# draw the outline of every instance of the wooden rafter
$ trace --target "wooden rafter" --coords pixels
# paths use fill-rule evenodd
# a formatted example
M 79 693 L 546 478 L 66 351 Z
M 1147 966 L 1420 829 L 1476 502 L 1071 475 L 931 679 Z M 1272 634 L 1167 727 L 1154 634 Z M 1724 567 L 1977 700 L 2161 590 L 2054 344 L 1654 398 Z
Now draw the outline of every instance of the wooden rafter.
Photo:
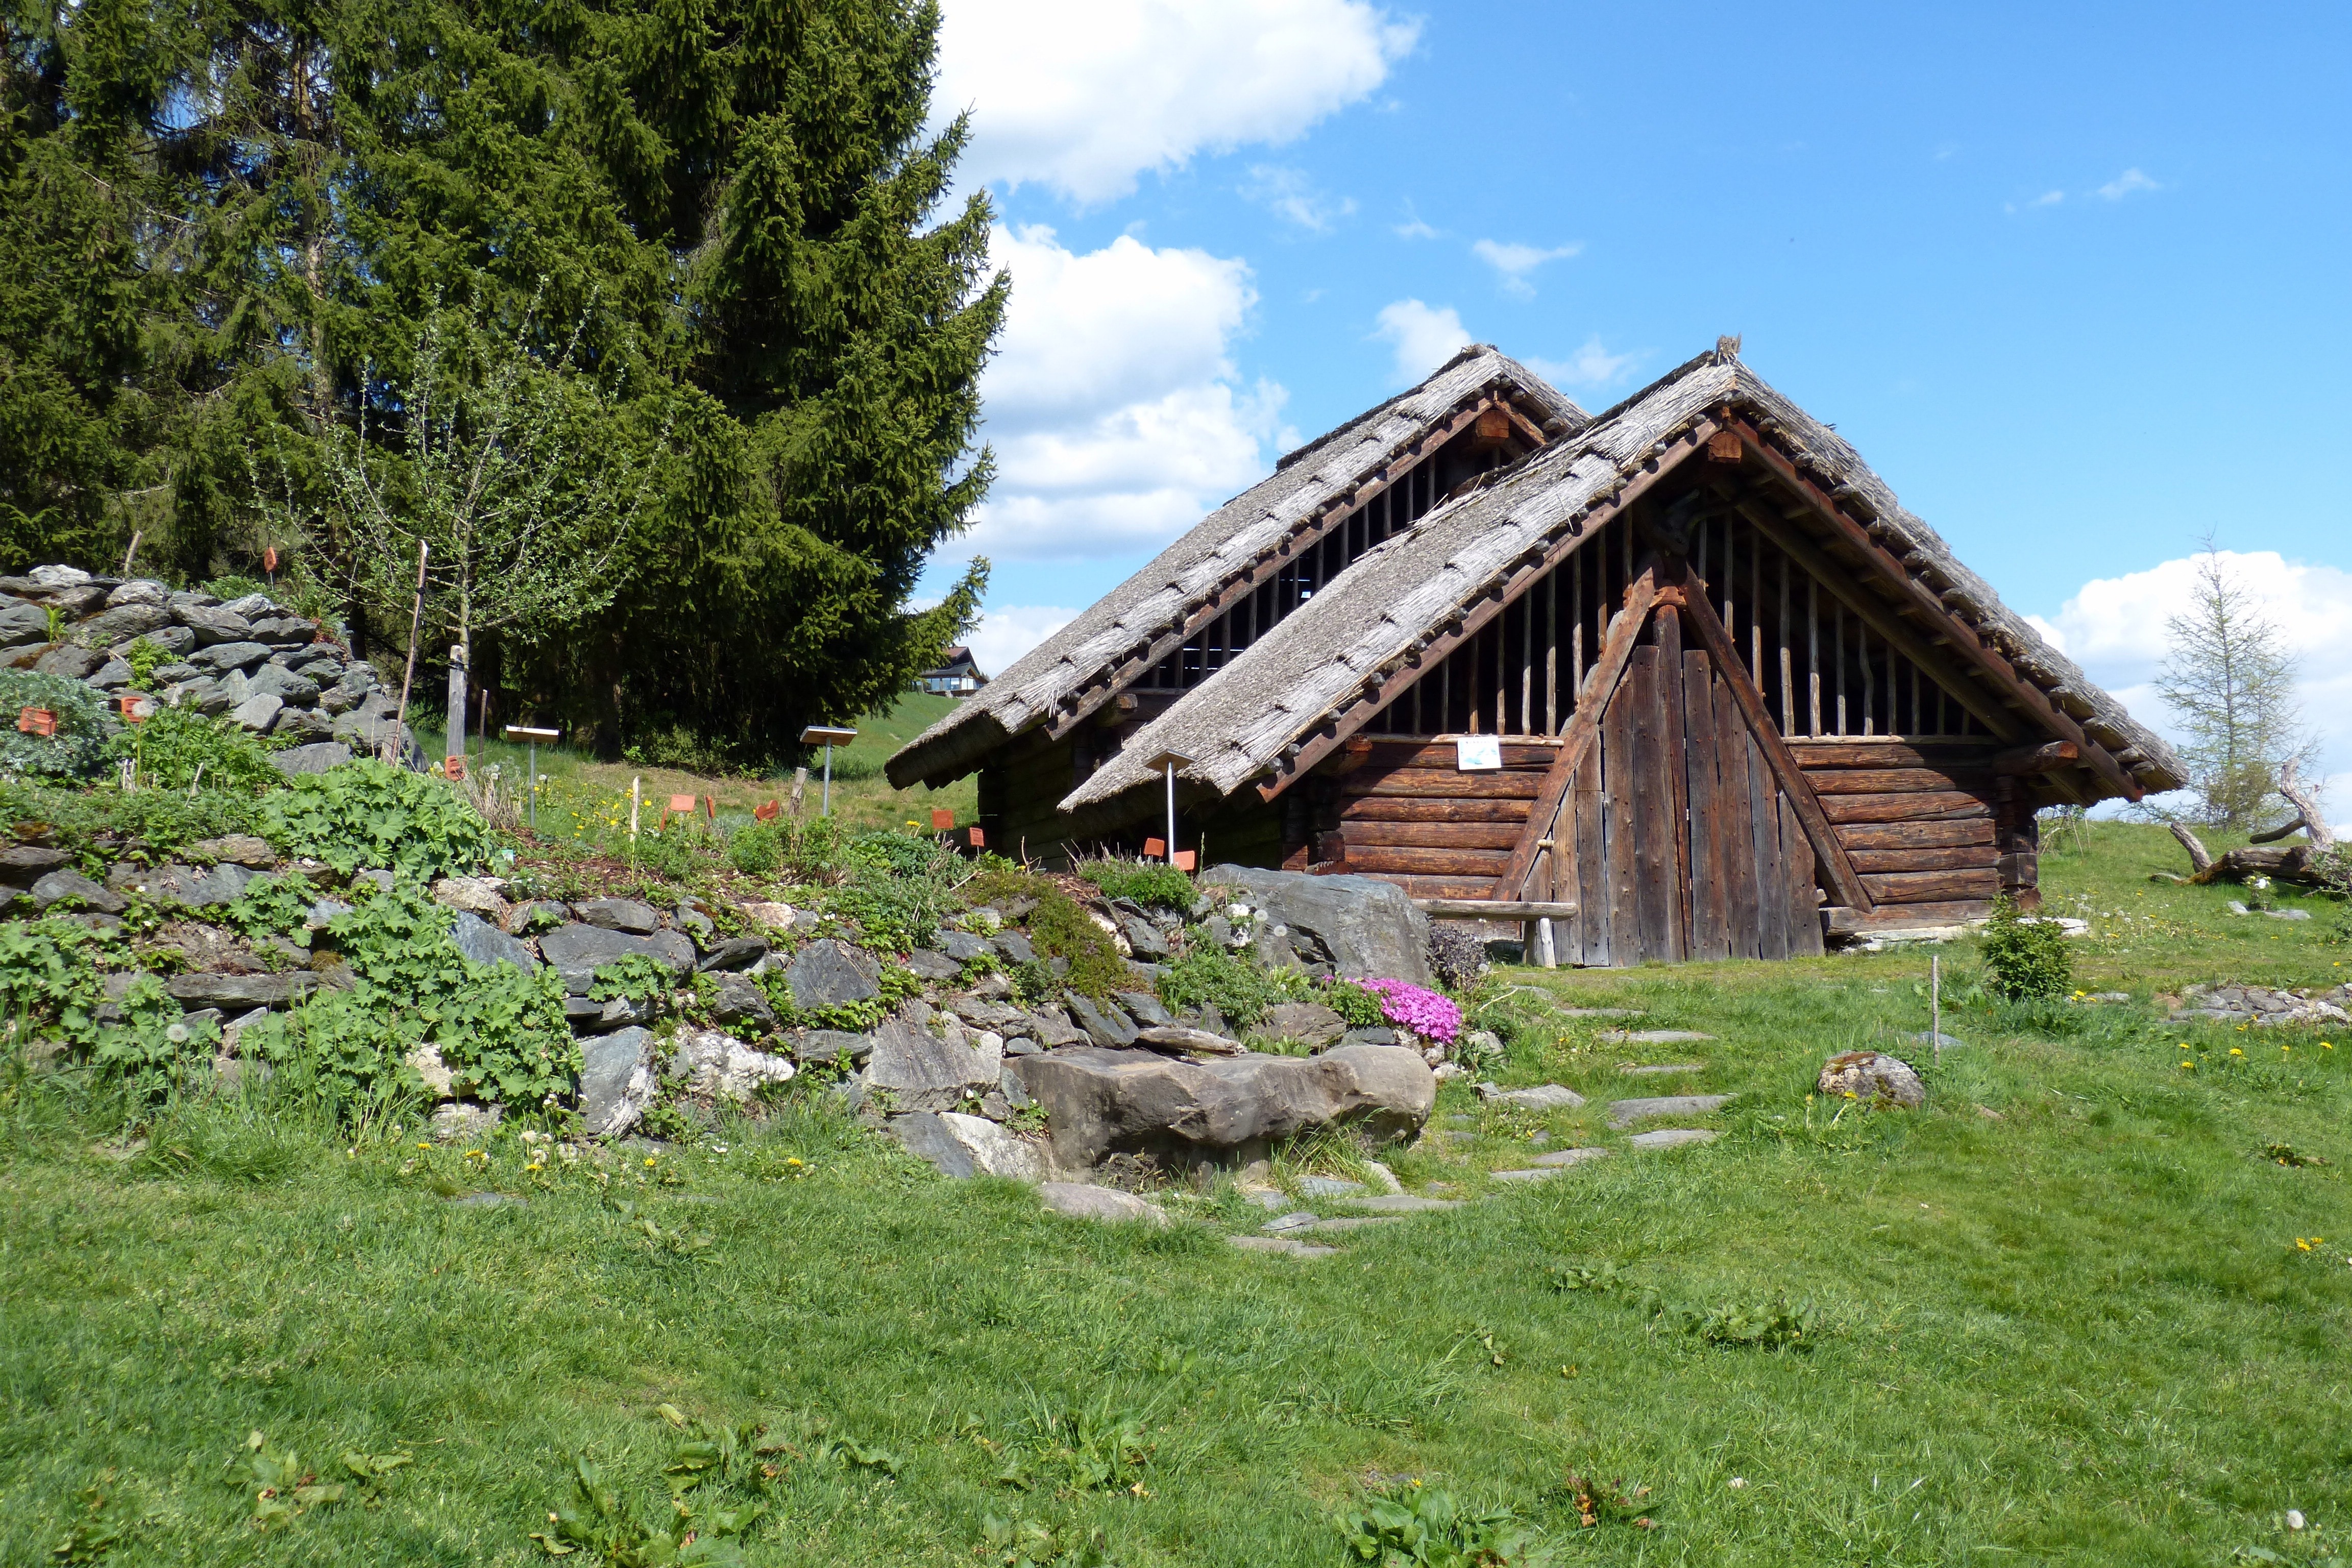
M 1734 421 L 1748 451 L 1807 505 L 1864 564 L 1872 574 L 1919 614 L 1950 631 L 1950 645 L 1978 668 L 1992 678 L 2031 717 L 2082 748 L 2084 762 L 2129 800 L 2138 801 L 2146 791 L 2105 747 L 2095 742 L 2078 723 L 1960 618 L 1815 482 L 1769 443 L 1748 418 Z

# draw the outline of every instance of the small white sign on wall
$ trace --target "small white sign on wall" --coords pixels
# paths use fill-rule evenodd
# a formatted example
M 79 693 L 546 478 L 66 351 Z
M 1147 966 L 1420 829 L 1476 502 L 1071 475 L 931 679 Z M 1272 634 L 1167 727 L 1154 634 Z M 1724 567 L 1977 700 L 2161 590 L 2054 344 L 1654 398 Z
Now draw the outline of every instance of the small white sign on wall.
M 1502 767 L 1499 738 L 1495 736 L 1473 736 L 1457 739 L 1457 771 L 1496 771 Z

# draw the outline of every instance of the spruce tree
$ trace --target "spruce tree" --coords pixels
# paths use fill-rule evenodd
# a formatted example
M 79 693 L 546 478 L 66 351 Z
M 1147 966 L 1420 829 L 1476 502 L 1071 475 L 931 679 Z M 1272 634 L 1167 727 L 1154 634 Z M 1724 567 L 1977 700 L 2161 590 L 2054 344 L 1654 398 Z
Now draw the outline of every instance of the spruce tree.
M 2190 608 L 2168 620 L 2168 647 L 2157 689 L 2182 725 L 2182 752 L 2205 823 L 2231 829 L 2251 829 L 2277 787 L 2279 771 L 2289 759 L 2308 760 L 2312 747 L 2301 726 L 2294 693 L 2295 661 L 2242 584 L 2232 574 L 2210 536 L 2196 563 L 2197 580 Z

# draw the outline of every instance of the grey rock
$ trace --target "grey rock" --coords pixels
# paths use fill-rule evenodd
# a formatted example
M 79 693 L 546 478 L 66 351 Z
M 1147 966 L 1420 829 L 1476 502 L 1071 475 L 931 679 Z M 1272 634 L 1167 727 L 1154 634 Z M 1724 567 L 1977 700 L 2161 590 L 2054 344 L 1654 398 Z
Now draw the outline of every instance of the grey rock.
M 499 890 L 503 884 L 494 878 L 451 876 L 442 878 L 432 885 L 430 891 L 434 900 L 450 909 L 471 912 L 495 922 L 502 923 L 510 909 Z
M 1339 1217 L 1321 1220 L 1305 1228 L 1310 1233 L 1334 1233 L 1400 1223 L 1406 1217 L 1401 1215 L 1372 1215 L 1359 1216 Z
M 1227 1237 L 1228 1242 L 1238 1249 L 1249 1252 L 1276 1254 L 1307 1259 L 1326 1258 L 1337 1255 L 1337 1249 L 1329 1247 L 1307 1244 L 1285 1237 L 1232 1235 Z
M 653 1038 L 644 1028 L 633 1027 L 583 1042 L 578 1106 L 585 1131 L 592 1137 L 617 1137 L 637 1125 L 658 1089 L 651 1062 Z
M 631 954 L 643 954 L 680 976 L 693 969 L 692 942 L 677 932 L 657 932 L 646 938 L 574 922 L 546 933 L 539 939 L 541 956 L 559 970 L 568 993 L 584 995 L 593 985 L 595 970 Z
M 1540 1181 L 1557 1177 L 1560 1173 L 1560 1167 L 1538 1166 L 1539 1167 L 1493 1171 L 1488 1173 L 1491 1180 L 1510 1183 L 1525 1183 Z
M 1549 1084 L 1525 1089 L 1505 1090 L 1489 1082 L 1478 1084 L 1476 1090 L 1481 1100 L 1509 1105 L 1540 1113 L 1580 1108 L 1586 1103 L 1584 1097 L 1563 1086 Z
M 332 734 L 331 717 L 315 709 L 289 705 L 282 710 L 272 726 L 271 733 L 291 743 L 303 744 L 320 743 L 329 741 Z
M 127 906 L 127 900 L 97 881 L 70 868 L 61 868 L 44 874 L 33 882 L 29 892 L 36 908 L 45 911 L 63 899 L 78 899 L 82 908 L 106 914 L 120 914 Z
M 107 655 L 101 651 L 68 644 L 53 647 L 37 660 L 35 667 L 37 672 L 55 675 L 72 680 L 83 680 L 107 662 Z
M 1026 1029 L 1028 1021 L 1025 1015 L 1018 1008 L 1004 1003 L 969 995 L 948 997 L 943 1005 L 965 1023 L 976 1028 L 1009 1033 Z
M 226 602 L 226 607 L 249 619 L 266 615 L 277 615 L 280 606 L 265 594 L 257 593 Z
M 17 599 L 0 599 L 0 647 L 16 647 L 46 641 L 47 637 L 47 616 L 44 607 Z
M 787 971 L 787 979 L 795 1005 L 808 1011 L 868 1000 L 879 995 L 879 965 L 870 955 L 835 938 L 814 941 L 795 954 Z
M 1397 885 L 1365 876 L 1319 876 L 1224 865 L 1212 868 L 1200 878 L 1203 887 L 1222 887 L 1243 894 L 1272 921 L 1312 938 L 1341 975 L 1390 977 L 1425 986 L 1433 984 L 1426 952 L 1429 921 Z
M 322 897 L 314 901 L 306 917 L 306 926 L 314 931 L 327 928 L 338 917 L 350 911 L 353 906 L 344 901 L 326 897 Z
M 674 926 L 686 931 L 699 951 L 708 950 L 716 937 L 716 926 L 709 918 L 689 905 L 681 905 L 673 915 Z
M 150 579 L 131 579 L 121 583 L 109 593 L 104 602 L 110 609 L 128 604 L 167 605 L 171 592 L 163 583 Z
M 567 994 L 564 1004 L 566 1025 L 577 1034 L 593 1034 L 598 1032 L 605 1005 L 583 995 Z
M 353 752 L 349 745 L 337 742 L 320 742 L 287 749 L 271 753 L 271 761 L 280 773 L 289 777 L 322 773 L 353 760 Z
M 1300 1192 L 1309 1198 L 1332 1198 L 1362 1194 L 1366 1191 L 1363 1184 L 1350 1180 L 1310 1175 L 1300 1179 L 1297 1184 Z
M 456 1077 L 436 1045 L 422 1044 L 409 1051 L 404 1058 L 404 1065 L 416 1073 L 428 1093 L 440 1100 L 452 1098 Z
M 716 990 L 711 1007 L 711 1017 L 721 1026 L 751 1022 L 764 1031 L 775 1027 L 776 1020 L 772 1008 L 765 994 L 756 982 L 737 972 L 720 972 L 716 978 Z
M 200 910 L 230 904 L 241 897 L 256 873 L 229 860 L 201 869 L 173 863 L 152 868 L 140 868 L 126 862 L 118 863 L 110 873 L 110 885 L 117 893 L 135 893 L 154 902 Z
M 431 1114 L 429 1124 L 434 1139 L 443 1142 L 477 1140 L 494 1130 L 502 1120 L 502 1108 L 496 1106 L 486 1107 L 460 1102 L 442 1106 Z M 477 1198 L 499 1194 L 475 1194 Z
M 734 1103 L 745 1100 L 768 1085 L 787 1082 L 795 1076 L 795 1067 L 787 1058 L 757 1051 L 732 1036 L 716 1029 L 679 1031 L 669 1065 L 670 1076 L 684 1080 L 688 1092 Z
M 1667 1116 L 1694 1116 L 1712 1114 L 1736 1097 L 1731 1095 L 1700 1095 L 1624 1100 L 1611 1102 L 1611 1122 L 1613 1127 L 1623 1128 L 1636 1121 Z
M 1068 1004 L 1074 1021 L 1095 1044 L 1108 1048 L 1118 1048 L 1132 1045 L 1138 1037 L 1134 1026 L 1116 1006 L 1097 1004 L 1091 999 L 1074 993 L 1069 996 Z
M 560 901 L 544 900 L 529 901 L 510 907 L 502 927 L 510 934 L 520 934 L 572 921 L 572 912 L 569 906 Z
M 991 943 L 978 936 L 960 931 L 941 930 L 932 932 L 930 947 L 960 963 L 992 954 Z
M 195 635 L 184 626 L 166 626 L 145 633 L 114 646 L 110 651 L 116 658 L 127 658 L 131 651 L 142 638 L 173 658 L 184 657 L 195 647 Z M 158 671 L 169 666 L 157 666 Z
M 1064 1010 L 1049 1004 L 1026 1011 L 1029 1026 L 1026 1031 L 1049 1048 L 1067 1045 L 1086 1043 L 1088 1037 L 1084 1030 L 1074 1026 Z
M 1001 973 L 984 975 L 971 986 L 970 994 L 975 997 L 990 1000 L 1000 1000 L 1012 997 L 1014 989 L 1010 978 Z
M 268 641 L 278 646 L 308 644 L 316 637 L 317 624 L 299 617 L 282 616 L 275 618 L 256 619 L 252 623 L 253 635 L 257 639 Z
M 1346 1021 L 1333 1009 L 1318 1003 L 1284 1003 L 1268 1010 L 1258 1030 L 1269 1038 L 1299 1042 L 1317 1047 L 1338 1042 L 1347 1032 Z
M 86 679 L 85 683 L 100 690 L 110 691 L 128 685 L 132 674 L 131 667 L 124 658 L 110 657 L 106 663 Z
M 1266 1234 L 1278 1235 L 1303 1229 L 1318 1222 L 1321 1216 L 1311 1211 L 1303 1210 L 1285 1213 L 1265 1223 L 1260 1229 Z
M 105 647 L 137 637 L 169 624 L 173 617 L 169 609 L 159 604 L 127 604 L 102 612 L 80 623 L 72 629 L 75 640 L 89 647 Z
M 1165 1212 L 1157 1205 L 1117 1189 L 1082 1184 L 1044 1183 L 1036 1189 L 1046 1207 L 1066 1216 L 1110 1223 L 1142 1222 L 1160 1227 L 1170 1224 Z
M 1240 1042 L 1205 1030 L 1181 1025 L 1147 1026 L 1137 1033 L 1136 1044 L 1164 1051 L 1218 1057 L 1234 1057 L 1247 1054 L 1247 1048 Z
M 1529 1162 L 1532 1166 L 1551 1168 L 1564 1168 L 1607 1156 L 1609 1151 L 1603 1147 L 1580 1146 L 1550 1152 L 1535 1157 Z
M 88 571 L 62 564 L 45 564 L 32 567 L 27 574 L 31 582 L 43 588 L 57 589 L 82 586 L 94 583 L 96 579 Z
M 1631 1147 L 1642 1150 L 1657 1150 L 1713 1142 L 1721 1135 L 1717 1131 L 1706 1130 L 1682 1129 L 1664 1129 L 1635 1134 L 1627 1140 Z
M 1240 1151 L 1255 1158 L 1276 1141 L 1329 1126 L 1351 1126 L 1378 1140 L 1411 1134 L 1425 1121 L 1434 1102 L 1435 1079 L 1416 1052 L 1402 1047 L 1341 1047 L 1311 1058 L 1263 1055 L 1202 1060 L 1171 1058 L 1154 1052 L 1081 1046 L 1013 1058 L 1023 1083 L 1046 1111 L 1057 1162 L 1068 1169 L 1087 1168 L 1114 1152 L 1149 1153 L 1187 1163 L 1222 1160 Z
M 1010 1110 L 1018 1110 L 1031 1108 L 1035 1102 L 1028 1094 L 1016 1071 L 1007 1065 L 1000 1072 L 999 1089 Z
M 1007 1058 L 1039 1054 L 1045 1047 L 1034 1038 L 1017 1037 L 1007 1037 L 1003 1048 Z
M 198 973 L 172 976 L 165 980 L 166 990 L 184 1006 L 209 1006 L 237 1010 L 283 1007 L 318 987 L 319 976 L 305 970 L 286 973 L 247 975 Z
M 201 647 L 188 661 L 198 668 L 225 675 L 233 670 L 242 670 L 266 663 L 271 650 L 266 644 L 251 641 L 218 643 Z
M 1176 1024 L 1154 993 L 1138 991 L 1114 993 L 1116 1002 L 1138 1027 L 1165 1027 Z
M 648 935 L 661 928 L 660 919 L 654 910 L 642 902 L 617 899 L 599 899 L 578 904 L 576 910 L 579 921 L 593 926 L 635 935 Z
M 945 1033 L 938 1034 L 895 1014 L 875 1030 L 871 1053 L 863 1072 L 870 1091 L 887 1091 L 893 1110 L 903 1112 L 955 1110 L 998 1089 L 1003 1065 L 1001 1039 L 990 1033 L 970 1034 L 948 1016 L 938 1016 Z
M 944 983 L 955 980 L 961 974 L 961 964 L 945 953 L 929 949 L 919 949 L 908 956 L 906 967 L 921 978 L 935 983 Z
M 222 606 L 175 603 L 173 607 L 175 617 L 194 633 L 200 646 L 208 646 L 239 643 L 250 640 L 251 625 L 242 616 Z
M 1125 910 L 1114 910 L 1114 917 L 1136 957 L 1150 961 L 1171 957 L 1171 951 L 1162 934 L 1149 919 Z
M 795 1061 L 804 1064 L 845 1060 L 862 1064 L 871 1057 L 877 1043 L 876 1036 L 835 1030 L 811 1029 L 796 1032 L 790 1039 Z
M 69 864 L 73 857 L 62 850 L 32 845 L 16 844 L 0 850 L 0 884 L 26 889 L 42 875 Z
M 244 728 L 257 732 L 267 732 L 284 706 L 282 700 L 273 695 L 264 693 L 251 696 L 233 708 L 229 716 L 232 721 Z
M 216 679 L 207 675 L 182 684 L 180 689 L 181 705 L 193 708 L 208 717 L 218 717 L 226 713 L 232 705 L 226 689 Z
M 504 963 L 528 973 L 537 972 L 541 963 L 524 942 L 508 935 L 473 912 L 462 910 L 456 917 L 451 938 L 460 952 L 473 963 L 484 965 Z
M 1859 1101 L 1879 1108 L 1916 1109 L 1925 1104 L 1926 1088 L 1914 1068 L 1895 1057 L 1867 1051 L 1858 1051 L 1833 1056 L 1825 1062 L 1817 1078 L 1816 1091 L 1825 1096 L 1841 1099 L 1851 1096 Z
M 1597 1037 L 1603 1042 L 1639 1044 L 1671 1044 L 1705 1042 L 1713 1040 L 1715 1036 L 1686 1030 L 1661 1029 L 1643 1031 L 1608 1030 L 1601 1032 Z
M 258 872 L 275 869 L 278 863 L 278 857 L 266 840 L 251 834 L 230 834 L 189 844 L 184 851 L 190 858 L 208 863 L 233 863 Z
M 999 954 L 1008 963 L 1025 963 L 1035 962 L 1035 952 L 1029 938 L 1024 933 L 1013 931 L 1002 931 L 992 938 L 992 944 Z
M 320 692 L 318 684 L 283 667 L 266 663 L 245 675 L 248 695 L 267 694 L 276 696 L 288 704 L 301 706 L 315 702 Z
M 2307 910 L 2298 909 L 2263 910 L 2266 918 L 2279 921 L 2306 921 L 2312 919 L 2312 915 Z
M 1384 1214 L 1402 1214 L 1443 1211 L 1465 1206 L 1460 1201 L 1423 1197 L 1402 1193 L 1374 1194 L 1349 1201 L 1359 1207 Z
M 1349 1029 L 1343 1037 L 1344 1043 L 1357 1045 L 1395 1045 L 1400 1043 L 1394 1030 L 1385 1026 Z
M 887 1130 L 904 1146 L 951 1179 L 966 1179 L 979 1174 L 1034 1182 L 1045 1175 L 1044 1163 L 1035 1148 L 992 1121 L 965 1113 L 922 1111 L 891 1118 Z
M 1946 1049 L 1965 1048 L 1965 1041 L 1947 1034 L 1927 1031 L 1917 1031 L 1907 1037 L 1916 1043 L 1927 1046 L 1932 1049 Z
M 1705 1071 L 1705 1064 L 1695 1062 L 1637 1065 L 1630 1063 L 1621 1065 L 1620 1073 L 1626 1076 L 1648 1077 L 1688 1076 Z

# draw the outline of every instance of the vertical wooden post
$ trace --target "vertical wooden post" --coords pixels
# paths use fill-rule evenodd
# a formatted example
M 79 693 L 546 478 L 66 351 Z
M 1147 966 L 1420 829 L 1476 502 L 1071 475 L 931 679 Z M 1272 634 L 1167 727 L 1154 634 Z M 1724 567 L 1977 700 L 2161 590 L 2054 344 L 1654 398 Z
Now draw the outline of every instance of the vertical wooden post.
M 1836 734 L 1842 737 L 1848 733 L 1845 693 L 1843 684 L 1844 665 L 1843 605 L 1842 598 L 1833 602 L 1834 650 L 1833 682 Z
M 1778 640 L 1781 732 L 1785 735 L 1797 733 L 1793 711 L 1792 666 L 1789 623 L 1790 613 L 1790 573 L 1791 563 L 1784 552 L 1779 558 L 1779 616 Z
M 1868 622 L 1858 619 L 1858 638 L 1860 643 L 1863 682 L 1863 735 L 1866 738 L 1874 734 L 1874 667 L 1870 649 L 1870 632 Z
M 1806 593 L 1808 684 L 1810 734 L 1818 738 L 1822 732 L 1822 695 L 1819 657 L 1820 646 L 1818 621 L 1818 582 L 1808 574 Z

